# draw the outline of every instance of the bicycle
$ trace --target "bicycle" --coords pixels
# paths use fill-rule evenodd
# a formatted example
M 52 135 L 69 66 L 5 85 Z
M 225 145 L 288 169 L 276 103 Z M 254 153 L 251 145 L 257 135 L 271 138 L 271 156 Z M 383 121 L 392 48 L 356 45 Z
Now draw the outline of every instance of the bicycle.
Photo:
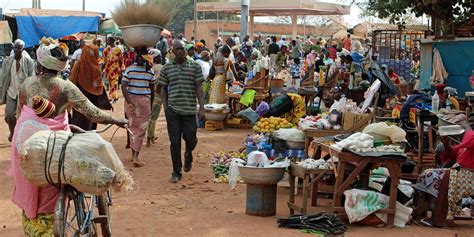
M 98 230 L 96 225 L 100 223 L 102 235 L 107 237 L 111 236 L 111 216 L 108 208 L 112 205 L 112 196 L 110 190 L 100 196 L 88 194 L 79 191 L 70 185 L 64 184 L 59 186 L 59 196 L 55 207 L 53 227 L 53 235 L 56 237 L 75 236 L 88 236 L 93 237 L 98 236 Z M 97 133 L 103 133 L 114 125 L 108 125 L 100 130 L 86 131 L 74 125 L 68 125 L 72 128 L 81 133 L 86 133 L 90 132 Z M 94 214 L 95 208 L 97 207 L 98 215 Z M 63 150 L 66 149 L 64 145 Z

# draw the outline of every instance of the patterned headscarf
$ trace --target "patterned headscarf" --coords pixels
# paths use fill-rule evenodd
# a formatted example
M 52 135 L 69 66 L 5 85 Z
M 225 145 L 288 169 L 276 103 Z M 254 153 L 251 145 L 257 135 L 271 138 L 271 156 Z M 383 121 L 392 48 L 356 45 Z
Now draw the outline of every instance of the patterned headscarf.
M 67 64 L 67 60 L 65 61 L 60 60 L 56 58 L 51 55 L 51 50 L 57 47 L 61 48 L 62 52 L 63 50 L 64 55 L 68 55 L 68 47 L 63 43 L 58 43 L 58 42 L 54 40 L 49 38 L 47 39 L 43 38 L 40 43 L 41 43 L 39 47 L 36 52 L 38 61 L 42 66 L 48 69 L 56 71 L 61 71 L 65 68 Z

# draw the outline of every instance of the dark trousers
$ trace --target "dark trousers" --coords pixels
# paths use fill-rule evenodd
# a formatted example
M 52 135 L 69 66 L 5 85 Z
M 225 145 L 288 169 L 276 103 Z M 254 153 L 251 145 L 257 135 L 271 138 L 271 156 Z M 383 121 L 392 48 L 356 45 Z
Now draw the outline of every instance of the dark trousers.
M 162 62 L 161 60 L 162 65 L 165 65 L 166 63 L 166 59 L 167 53 L 163 53 L 161 54 L 162 58 Z
M 182 167 L 181 152 L 181 136 L 185 142 L 186 153 L 185 151 L 185 163 L 192 162 L 192 152 L 195 148 L 197 144 L 197 139 L 196 135 L 197 131 L 197 124 L 195 115 L 188 116 L 179 114 L 168 108 L 165 112 L 165 117 L 166 115 L 168 133 L 170 141 L 170 148 L 173 167 L 173 175 L 180 175 Z
M 97 129 L 97 123 L 92 122 L 89 118 L 82 114 L 78 111 L 74 109 L 73 110 L 72 116 L 69 124 L 73 124 L 83 129 L 84 130 L 88 131 Z M 98 96 L 90 93 L 85 90 L 79 85 L 77 86 L 88 99 L 90 102 L 96 106 L 98 105 Z

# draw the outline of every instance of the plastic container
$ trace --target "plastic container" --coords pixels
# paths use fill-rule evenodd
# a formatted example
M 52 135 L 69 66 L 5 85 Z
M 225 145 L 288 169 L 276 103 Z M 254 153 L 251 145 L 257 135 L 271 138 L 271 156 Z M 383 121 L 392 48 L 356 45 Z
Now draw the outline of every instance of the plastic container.
M 247 155 L 251 153 L 252 152 L 257 150 L 257 146 L 253 145 L 245 144 L 246 152 Z
M 439 109 L 439 97 L 437 91 L 435 91 L 435 93 L 432 98 L 432 110 L 434 113 L 438 113 Z

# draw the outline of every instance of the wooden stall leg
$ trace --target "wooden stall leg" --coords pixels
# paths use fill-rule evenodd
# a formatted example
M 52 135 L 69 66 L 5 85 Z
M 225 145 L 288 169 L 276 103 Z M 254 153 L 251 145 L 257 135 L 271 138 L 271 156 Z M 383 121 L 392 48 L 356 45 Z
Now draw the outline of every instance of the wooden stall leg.
M 446 225 L 446 220 L 448 209 L 448 193 L 449 187 L 450 171 L 447 171 L 441 181 L 438 196 L 435 202 L 435 207 L 432 211 L 433 226 L 441 227 Z
M 339 162 L 337 172 L 336 182 L 335 187 L 335 191 L 333 197 L 333 207 L 335 207 L 335 211 L 337 212 L 337 207 L 340 207 L 341 205 L 342 192 L 338 192 L 338 189 L 342 184 L 344 180 L 344 172 L 346 163 L 344 162 Z
M 315 180 L 313 183 L 312 190 L 312 194 L 311 196 L 312 200 L 311 205 L 313 206 L 317 206 L 317 202 L 318 190 L 318 181 L 320 180 Z
M 397 195 L 398 189 L 400 171 L 399 169 L 399 165 L 397 165 L 396 161 L 388 161 L 387 164 L 391 178 L 390 194 L 389 201 L 389 209 L 397 211 L 396 210 Z M 387 226 L 389 227 L 393 227 L 395 217 L 395 213 L 389 213 L 387 219 Z
M 295 202 L 295 176 L 291 175 L 289 176 L 290 194 L 289 203 L 294 204 Z M 290 214 L 291 215 L 295 214 L 294 213 L 294 210 L 289 204 Z
M 308 187 L 309 179 L 309 175 L 305 174 L 304 176 L 303 183 L 303 199 L 302 214 L 306 214 L 307 212 L 307 202 L 309 191 Z

